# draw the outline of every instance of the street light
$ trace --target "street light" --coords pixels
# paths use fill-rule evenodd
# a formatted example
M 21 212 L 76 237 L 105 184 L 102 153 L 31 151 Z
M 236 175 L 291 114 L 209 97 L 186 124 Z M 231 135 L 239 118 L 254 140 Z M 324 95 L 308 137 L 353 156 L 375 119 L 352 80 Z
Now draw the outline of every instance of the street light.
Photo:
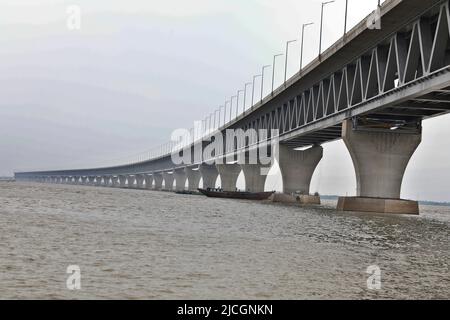
M 322 3 L 321 10 L 321 14 L 320 31 L 319 49 L 319 57 L 321 54 L 321 49 L 322 39 L 323 21 L 323 16 L 324 6 L 328 4 L 334 3 L 336 1 L 332 0 L 331 1 L 327 1 Z
M 217 113 L 217 110 L 215 110 L 214 113 L 214 123 L 213 130 L 216 130 L 217 128 L 216 124 L 217 116 L 216 117 Z
M 270 65 L 266 65 L 262 67 L 261 78 L 261 102 L 262 104 L 263 96 L 263 91 L 264 87 L 263 89 L 264 81 L 264 73 L 265 69 L 271 67 Z
M 231 97 L 230 112 L 230 123 L 232 119 L 232 113 L 233 99 L 236 98 L 237 98 L 237 96 L 233 96 Z M 237 111 L 237 106 L 236 109 Z
M 302 29 L 301 44 L 300 61 L 300 72 L 302 68 L 303 59 L 303 55 L 304 41 L 304 35 L 305 27 L 315 24 L 312 21 L 311 23 L 307 23 L 302 25 Z
M 259 77 L 261 77 L 261 75 L 256 75 L 253 77 L 253 81 L 252 96 L 251 107 L 253 107 L 254 103 L 254 98 L 255 84 L 255 80 Z
M 237 99 L 236 114 L 236 118 L 238 117 L 239 107 L 239 101 L 240 93 L 244 92 L 244 90 L 238 90 L 237 95 Z
M 231 101 L 225 101 L 224 112 L 224 123 L 223 125 L 227 124 L 226 123 L 226 108 L 227 104 Z M 231 113 L 231 105 L 230 107 L 230 115 Z
M 218 111 L 219 111 L 218 126 L 218 128 L 220 128 L 221 122 L 221 109 L 224 108 L 226 108 L 226 104 L 225 107 L 224 106 L 220 106 Z
M 209 117 L 209 129 L 207 132 L 205 129 L 205 134 L 211 132 L 213 127 L 212 122 L 213 116 L 212 112 Z M 214 114 L 214 123 L 215 121 L 215 112 Z
M 272 89 L 271 93 L 273 96 L 274 88 L 274 79 L 275 75 L 276 59 L 278 57 L 283 56 L 283 54 L 277 54 L 273 56 L 273 64 L 272 81 Z
M 286 42 L 286 49 L 285 64 L 285 68 L 284 83 L 286 83 L 287 78 L 287 74 L 288 60 L 289 44 L 296 42 L 297 42 L 297 39 L 293 40 L 291 40 Z
M 245 84 L 244 93 L 244 98 L 243 109 L 243 113 L 245 113 L 246 100 L 247 92 L 247 87 L 250 85 L 252 85 L 252 83 L 247 83 Z
M 345 12 L 344 27 L 344 37 L 347 31 L 347 25 L 348 9 L 348 0 L 346 0 L 345 5 Z

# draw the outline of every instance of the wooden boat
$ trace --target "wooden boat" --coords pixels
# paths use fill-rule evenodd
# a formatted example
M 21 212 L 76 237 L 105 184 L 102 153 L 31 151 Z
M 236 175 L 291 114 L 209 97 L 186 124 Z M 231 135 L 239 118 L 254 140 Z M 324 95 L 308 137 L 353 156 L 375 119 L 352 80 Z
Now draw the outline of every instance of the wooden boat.
M 195 192 L 184 190 L 178 190 L 180 191 L 175 191 L 176 194 L 185 195 L 192 195 L 196 194 Z
M 251 200 L 265 200 L 275 193 L 273 192 L 259 192 L 255 193 L 249 192 L 241 192 L 237 191 L 233 192 L 227 191 L 222 191 L 215 189 L 198 189 L 199 192 L 207 196 L 207 197 L 222 198 L 240 199 Z

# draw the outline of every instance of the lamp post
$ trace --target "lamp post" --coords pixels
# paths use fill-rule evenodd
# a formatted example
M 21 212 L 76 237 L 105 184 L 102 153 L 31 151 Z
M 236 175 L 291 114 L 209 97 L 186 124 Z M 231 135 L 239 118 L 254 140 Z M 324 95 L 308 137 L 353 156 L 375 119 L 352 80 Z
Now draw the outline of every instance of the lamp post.
M 230 102 L 231 102 L 230 105 L 230 123 L 232 119 L 232 113 L 233 99 L 238 97 L 236 96 L 232 96 Z M 236 109 L 237 111 L 237 106 Z
M 218 124 L 218 128 L 220 128 L 221 124 L 221 110 L 222 108 L 226 108 L 226 106 L 224 107 L 225 106 L 220 106 L 218 112 L 219 110 Z
M 217 113 L 217 110 L 215 110 L 214 115 L 214 122 L 213 129 L 214 131 L 217 127 L 216 125 L 217 115 L 216 117 Z
M 261 78 L 261 98 L 260 100 L 262 104 L 263 96 L 263 92 L 264 86 L 263 88 L 264 82 L 264 73 L 265 69 L 271 67 L 270 65 L 266 65 L 262 67 Z
M 305 29 L 306 27 L 315 24 L 311 22 L 312 23 L 307 23 L 302 25 L 302 29 L 301 44 L 300 61 L 300 70 L 301 72 L 303 61 L 303 57 L 304 39 L 304 35 Z
M 275 71 L 276 63 L 276 58 L 284 55 L 282 54 L 277 54 L 273 56 L 273 62 L 272 83 L 272 89 L 271 93 L 273 96 L 274 88 Z
M 243 113 L 245 113 L 246 100 L 247 92 L 247 87 L 250 85 L 252 85 L 252 83 L 246 83 L 245 85 L 244 92 L 244 96 L 243 109 Z
M 346 0 L 345 5 L 345 11 L 344 26 L 344 37 L 347 31 L 347 26 L 348 10 L 348 0 Z
M 293 40 L 291 40 L 286 42 L 286 48 L 285 63 L 285 67 L 284 82 L 286 85 L 287 75 L 288 61 L 289 45 L 289 44 L 293 43 L 297 41 L 297 39 Z
M 244 90 L 238 90 L 237 95 L 237 99 L 236 114 L 236 118 L 238 117 L 239 107 L 239 101 L 240 93 L 244 92 Z
M 223 125 L 227 124 L 226 123 L 226 110 L 227 104 L 231 101 L 225 101 L 224 112 L 224 121 Z M 231 105 L 230 107 L 230 114 L 231 112 Z
M 323 25 L 323 16 L 324 6 L 328 4 L 334 3 L 336 1 L 332 0 L 331 1 L 327 1 L 322 3 L 321 10 L 321 14 L 320 31 L 319 48 L 319 57 L 321 54 L 322 37 Z
M 257 75 L 253 77 L 253 81 L 252 96 L 251 107 L 253 107 L 254 103 L 254 98 L 255 84 L 255 80 L 259 77 L 261 77 L 261 75 Z
M 212 124 L 213 114 L 211 113 L 209 117 L 209 130 L 207 131 L 208 133 L 212 131 L 213 126 Z M 214 122 L 215 120 L 215 113 L 214 115 Z

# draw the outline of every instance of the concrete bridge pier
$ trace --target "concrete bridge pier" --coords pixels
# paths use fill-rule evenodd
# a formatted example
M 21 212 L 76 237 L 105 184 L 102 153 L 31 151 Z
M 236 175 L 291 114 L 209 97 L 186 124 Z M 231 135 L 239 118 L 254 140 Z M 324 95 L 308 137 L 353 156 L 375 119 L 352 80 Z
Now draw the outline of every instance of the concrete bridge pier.
M 144 182 L 145 178 L 144 175 L 137 175 L 135 176 L 136 180 L 137 188 L 141 188 L 140 189 L 144 188 Z
M 236 185 L 238 177 L 241 171 L 242 170 L 240 165 L 238 164 L 217 164 L 216 167 L 220 175 L 221 179 L 221 188 L 225 191 L 235 191 L 236 189 Z
M 185 186 L 187 177 L 184 167 L 180 169 L 174 170 L 173 176 L 176 183 L 176 191 L 183 191 L 185 190 Z
M 111 179 L 111 186 L 115 188 L 119 187 L 120 185 L 119 181 L 119 177 L 117 176 L 112 176 Z
M 199 167 L 199 173 L 200 173 L 203 180 L 203 187 L 204 189 L 211 188 L 215 188 L 216 184 L 217 178 L 219 174 L 217 167 L 215 165 L 201 164 Z
M 162 174 L 160 173 L 154 173 L 153 176 L 153 178 L 155 182 L 155 190 L 162 190 L 162 184 L 164 179 Z
M 404 173 L 411 157 L 421 142 L 421 132 L 415 133 L 384 132 L 354 130 L 351 120 L 347 120 L 343 123 L 342 136 L 351 156 L 355 169 L 357 184 L 357 197 L 340 197 L 338 204 L 338 210 L 345 211 L 355 211 L 408 214 L 419 214 L 418 202 L 400 199 L 401 186 Z
M 88 177 L 81 177 L 81 183 L 82 185 L 86 185 L 88 181 Z
M 145 189 L 151 190 L 153 187 L 153 176 L 151 175 L 144 175 L 145 185 Z
M 323 156 L 323 148 L 320 146 L 314 146 L 311 148 L 302 151 L 293 149 L 284 145 L 279 145 L 277 162 L 278 162 L 283 182 L 283 195 L 275 195 L 275 201 L 288 202 L 298 202 L 302 204 L 320 204 L 320 196 L 310 195 L 310 185 L 312 177 L 317 166 Z
M 103 182 L 102 186 L 108 187 L 110 184 L 110 177 L 108 176 L 103 176 Z
M 103 177 L 99 176 L 97 176 L 96 179 L 96 186 L 102 186 L 102 181 Z
M 173 191 L 174 174 L 167 172 L 163 172 L 163 176 L 165 185 L 164 189 L 167 191 Z
M 242 164 L 241 167 L 244 174 L 246 189 L 246 191 L 251 192 L 264 192 L 265 184 L 269 170 L 270 170 L 271 164 L 267 165 L 255 164 Z
M 119 178 L 119 187 L 122 188 L 126 188 L 127 176 L 123 175 L 121 175 L 117 178 Z
M 188 180 L 188 190 L 192 192 L 196 192 L 199 187 L 199 184 L 201 176 L 199 169 L 195 170 L 194 171 L 195 168 L 190 167 L 186 167 L 185 169 L 185 173 Z
M 127 183 L 128 181 L 127 187 L 130 188 L 135 188 L 136 176 L 137 175 L 127 175 Z

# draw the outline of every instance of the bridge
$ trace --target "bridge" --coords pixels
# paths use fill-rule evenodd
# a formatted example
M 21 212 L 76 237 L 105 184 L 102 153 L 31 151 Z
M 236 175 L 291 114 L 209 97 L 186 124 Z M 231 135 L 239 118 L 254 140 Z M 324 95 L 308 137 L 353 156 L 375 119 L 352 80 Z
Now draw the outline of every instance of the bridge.
M 240 158 L 247 159 L 253 150 L 267 147 L 269 157 L 278 161 L 283 180 L 283 190 L 287 199 L 294 194 L 300 194 L 300 201 L 316 203 L 321 200 L 309 195 L 311 178 L 323 154 L 322 144 L 342 138 L 353 160 L 357 182 L 357 196 L 339 198 L 338 210 L 419 214 L 418 202 L 400 199 L 401 184 L 408 162 L 421 141 L 423 120 L 450 112 L 450 13 L 448 0 L 387 0 L 380 7 L 381 29 L 374 28 L 364 19 L 334 44 L 269 95 L 249 108 L 233 116 L 230 108 L 229 121 L 202 121 L 199 129 L 181 142 L 146 160 L 111 167 L 15 173 L 16 181 L 26 181 L 153 189 L 171 188 L 175 179 L 177 189 L 184 189 L 187 181 L 189 190 L 197 190 L 201 178 L 205 188 L 214 188 L 220 174 L 223 190 L 235 190 L 238 176 L 243 170 L 247 190 L 254 192 L 264 191 L 267 170 L 273 162 L 256 161 L 251 163 L 235 161 Z M 229 134 L 230 130 L 244 132 L 243 139 Z M 174 156 L 190 159 L 180 163 L 174 163 Z M 208 150 L 219 138 L 221 147 Z

